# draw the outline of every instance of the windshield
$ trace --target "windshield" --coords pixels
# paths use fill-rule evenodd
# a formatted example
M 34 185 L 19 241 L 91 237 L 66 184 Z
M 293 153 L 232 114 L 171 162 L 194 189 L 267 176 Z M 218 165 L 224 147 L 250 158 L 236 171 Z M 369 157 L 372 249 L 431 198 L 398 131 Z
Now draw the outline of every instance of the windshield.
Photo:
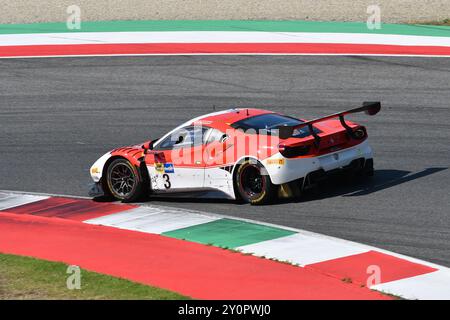
M 293 126 L 298 125 L 305 122 L 298 119 L 274 113 L 269 114 L 264 114 L 247 118 L 236 122 L 231 125 L 234 129 L 241 129 L 245 131 L 249 129 L 253 129 L 260 134 L 265 133 L 270 134 L 271 130 L 276 129 L 280 126 Z M 299 129 L 295 129 L 292 136 L 294 137 L 301 138 L 311 135 L 310 129 L 306 126 Z M 315 134 L 321 131 L 314 127 Z

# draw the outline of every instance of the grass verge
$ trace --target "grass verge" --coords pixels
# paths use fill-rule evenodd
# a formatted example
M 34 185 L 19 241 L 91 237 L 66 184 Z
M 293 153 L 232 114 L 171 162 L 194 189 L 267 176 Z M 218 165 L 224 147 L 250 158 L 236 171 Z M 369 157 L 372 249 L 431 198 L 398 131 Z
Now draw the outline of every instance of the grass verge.
M 67 273 L 68 265 L 62 263 L 52 262 L 26 257 L 4 254 L 0 254 L 0 299 L 96 299 L 118 299 L 122 300 L 129 299 L 170 300 L 181 299 L 188 299 L 188 297 L 166 290 L 137 283 L 126 280 L 81 269 L 81 289 L 68 290 L 66 282 L 71 275 Z

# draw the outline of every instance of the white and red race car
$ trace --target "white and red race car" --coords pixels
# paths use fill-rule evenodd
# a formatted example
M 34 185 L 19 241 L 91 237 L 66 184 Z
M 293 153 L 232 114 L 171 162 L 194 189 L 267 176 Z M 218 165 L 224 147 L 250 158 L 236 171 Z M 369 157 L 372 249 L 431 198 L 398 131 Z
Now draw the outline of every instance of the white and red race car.
M 90 171 L 94 183 L 91 188 L 90 195 L 97 196 L 105 194 L 126 202 L 137 200 L 141 195 L 160 194 L 181 196 L 187 192 L 201 192 L 214 191 L 224 197 L 232 199 L 239 199 L 252 204 L 264 204 L 273 200 L 280 194 L 297 195 L 306 187 L 331 172 L 344 169 L 359 175 L 373 175 L 373 159 L 372 150 L 367 141 L 366 127 L 344 120 L 345 115 L 363 111 L 370 115 L 375 115 L 381 108 L 380 102 L 365 102 L 362 107 L 307 121 L 265 110 L 255 109 L 232 109 L 209 114 L 195 118 L 177 127 L 159 139 L 151 140 L 140 145 L 115 149 L 107 153 L 95 162 Z

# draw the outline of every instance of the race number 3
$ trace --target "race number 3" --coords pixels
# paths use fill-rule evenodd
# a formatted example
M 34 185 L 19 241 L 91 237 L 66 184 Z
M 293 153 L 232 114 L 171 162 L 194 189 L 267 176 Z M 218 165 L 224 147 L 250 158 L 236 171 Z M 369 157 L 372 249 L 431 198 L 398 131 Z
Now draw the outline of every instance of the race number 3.
M 166 189 L 170 189 L 171 188 L 171 184 L 169 175 L 167 174 L 163 174 L 163 178 L 165 183 L 164 182 L 164 186 Z

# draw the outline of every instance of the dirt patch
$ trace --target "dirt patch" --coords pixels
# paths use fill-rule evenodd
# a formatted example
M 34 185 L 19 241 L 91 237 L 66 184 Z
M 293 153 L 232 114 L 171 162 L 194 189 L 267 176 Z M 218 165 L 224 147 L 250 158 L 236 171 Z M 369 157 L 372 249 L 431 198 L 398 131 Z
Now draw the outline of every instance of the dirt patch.
M 274 0 L 163 0 L 38 0 L 0 0 L 1 13 L 0 18 L 0 23 L 60 22 L 67 20 L 67 6 L 76 5 L 81 8 L 83 21 L 112 20 L 238 20 L 309 20 L 344 21 L 367 21 L 367 6 L 376 4 L 380 5 L 382 21 L 386 23 L 440 21 L 450 17 L 450 2 L 446 0 L 342 0 L 319 1 L 315 0 L 288 0 L 284 1 Z

